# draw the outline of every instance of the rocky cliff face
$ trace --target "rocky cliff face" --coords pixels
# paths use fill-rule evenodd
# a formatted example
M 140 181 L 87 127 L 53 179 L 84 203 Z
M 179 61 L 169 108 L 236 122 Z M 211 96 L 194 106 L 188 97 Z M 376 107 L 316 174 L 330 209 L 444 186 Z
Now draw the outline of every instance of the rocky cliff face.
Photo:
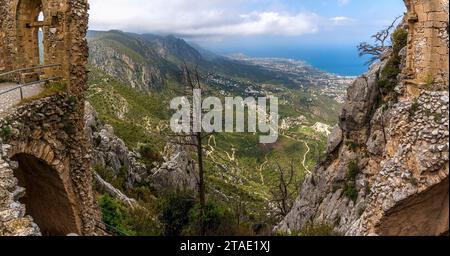
M 347 100 L 342 111 L 340 122 L 329 138 L 326 160 L 319 164 L 315 172 L 306 179 L 302 186 L 300 194 L 291 211 L 276 229 L 285 232 L 294 232 L 312 224 L 326 224 L 347 235 L 435 235 L 448 234 L 449 206 L 448 202 L 449 188 L 448 178 L 449 168 L 449 106 L 448 83 L 444 81 L 448 74 L 448 47 L 446 53 L 447 67 L 428 71 L 434 78 L 427 81 L 417 78 L 425 76 L 421 73 L 412 76 L 413 71 L 407 68 L 415 65 L 409 60 L 423 60 L 423 53 L 417 50 L 415 44 L 420 36 L 431 47 L 430 41 L 448 46 L 448 34 L 426 32 L 441 29 L 429 25 L 434 22 L 432 13 L 446 13 L 448 27 L 448 1 L 431 1 L 408 1 L 408 16 L 428 17 L 430 24 L 424 24 L 421 30 L 415 25 L 403 26 L 409 29 L 408 44 L 399 54 L 403 71 L 398 77 L 395 87 L 390 93 L 385 93 L 382 82 L 389 59 L 384 60 L 372 66 L 369 72 L 358 78 L 348 90 Z M 438 56 L 426 64 L 420 61 L 420 72 L 429 65 L 444 67 L 441 56 Z M 423 38 L 424 34 L 433 36 L 433 38 Z M 430 12 L 428 16 L 417 12 Z M 416 30 L 425 32 L 412 34 Z M 409 19 L 409 23 L 418 21 Z M 416 7 L 413 12 L 411 5 Z
M 102 123 L 98 118 L 95 109 L 88 103 L 86 103 L 85 115 L 86 129 L 85 127 L 86 134 L 92 146 L 92 159 L 93 165 L 102 167 L 116 175 L 118 175 L 123 167 L 126 171 L 126 181 L 129 188 L 141 183 L 148 183 L 158 191 L 194 190 L 197 185 L 197 169 L 196 164 L 187 150 L 181 146 L 168 143 L 162 154 L 164 162 L 158 166 L 150 170 L 139 160 L 141 156 L 137 153 L 129 149 L 122 140 L 115 135 L 113 129 L 110 125 Z M 119 191 L 108 184 L 99 177 L 95 176 L 96 180 L 113 196 L 123 201 L 128 202 L 130 201 Z
M 147 90 L 162 87 L 168 79 L 175 79 L 179 76 L 180 70 L 179 66 L 184 62 L 197 65 L 205 64 L 201 54 L 183 40 L 172 36 L 165 37 L 148 34 L 142 35 L 117 31 L 100 32 L 92 30 L 89 34 L 89 63 L 93 66 L 98 68 L 136 89 L 141 90 Z
M 149 180 L 153 186 L 159 191 L 171 190 L 172 191 L 194 190 L 197 188 L 198 180 L 198 170 L 196 162 L 194 161 L 189 153 L 192 151 L 180 145 L 170 144 L 170 143 L 166 145 L 163 154 L 165 162 L 160 166 L 152 170 L 152 175 Z
M 147 64 L 138 57 L 133 57 L 114 46 L 114 44 L 108 41 L 98 40 L 90 43 L 90 52 L 89 63 L 94 66 L 101 69 L 108 74 L 128 84 L 133 88 L 140 90 L 147 90 L 151 88 L 156 88 L 162 86 L 164 83 L 164 75 L 158 67 Z
M 87 101 L 85 109 L 85 129 L 86 135 L 92 146 L 92 162 L 93 166 L 100 166 L 117 175 L 118 175 L 122 167 L 127 170 L 127 185 L 131 187 L 132 186 L 143 181 L 149 175 L 146 166 L 139 161 L 139 155 L 136 153 L 128 149 L 123 141 L 114 134 L 114 130 L 110 125 L 102 123 L 98 118 L 95 110 Z

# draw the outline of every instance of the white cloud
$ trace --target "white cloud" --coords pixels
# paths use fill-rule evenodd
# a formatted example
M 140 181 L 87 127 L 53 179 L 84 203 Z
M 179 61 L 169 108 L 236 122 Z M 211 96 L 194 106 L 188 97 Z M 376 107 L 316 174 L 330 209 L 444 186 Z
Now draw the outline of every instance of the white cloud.
M 335 17 L 329 18 L 332 23 L 332 25 L 347 25 L 354 22 L 355 20 L 351 18 L 343 16 L 339 16 Z
M 140 32 L 170 33 L 193 36 L 219 36 L 242 35 L 284 35 L 295 36 L 317 32 L 323 19 L 314 13 L 304 12 L 294 13 L 260 10 L 245 11 L 249 5 L 257 6 L 258 0 L 147 0 L 90 0 L 91 7 L 90 28 L 99 30 L 118 29 L 127 31 Z
M 350 3 L 350 0 L 338 0 L 339 5 L 342 6 L 346 5 Z
M 266 34 L 277 35 L 283 35 L 296 36 L 310 33 L 314 33 L 318 31 L 318 22 L 319 18 L 317 15 L 306 13 L 301 13 L 294 15 L 283 14 L 276 12 L 256 12 L 248 14 L 242 15 L 238 18 L 239 21 L 233 24 L 223 24 L 215 26 L 206 26 L 204 27 L 187 29 L 177 32 L 192 35 L 262 35 Z

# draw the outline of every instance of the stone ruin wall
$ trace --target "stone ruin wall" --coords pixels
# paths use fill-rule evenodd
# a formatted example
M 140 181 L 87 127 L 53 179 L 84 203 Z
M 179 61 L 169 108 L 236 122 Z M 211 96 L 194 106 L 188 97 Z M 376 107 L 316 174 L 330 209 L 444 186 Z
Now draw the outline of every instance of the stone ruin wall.
M 405 70 L 412 80 L 412 84 L 419 85 L 429 83 L 432 79 L 435 84 L 441 85 L 439 89 L 445 89 L 449 83 L 449 22 L 448 18 L 449 4 L 449 0 L 422 1 L 424 0 L 404 0 L 408 9 L 407 18 L 409 26 L 409 37 L 406 70 Z
M 448 0 L 405 0 L 408 11 L 406 20 L 409 32 L 407 50 L 400 53 L 405 67 L 394 90 L 397 98 L 380 106 L 376 99 L 380 96 L 378 80 L 387 60 L 372 65 L 369 71 L 355 80 L 348 90 L 347 99 L 343 107 L 339 124 L 328 139 L 327 158 L 319 164 L 315 172 L 306 178 L 300 193 L 291 211 L 275 230 L 283 232 L 294 232 L 312 224 L 326 224 L 347 235 L 448 235 L 449 154 L 448 38 Z M 349 177 L 350 166 L 359 171 L 352 181 Z M 358 194 L 353 198 L 349 197 L 349 191 Z
M 0 72 L 39 65 L 34 46 L 28 45 L 25 39 L 30 39 L 26 32 L 22 31 L 24 24 L 21 19 L 27 20 L 34 19 L 41 9 L 45 17 L 44 22 L 35 24 L 43 27 L 44 43 L 44 65 L 53 64 L 61 64 L 60 68 L 52 68 L 45 71 L 45 77 L 60 76 L 68 91 L 62 94 L 29 103 L 16 109 L 12 114 L 1 120 L 0 128 L 7 126 L 15 132 L 9 137 L 3 139 L 3 159 L 0 164 L 0 182 L 3 190 L 1 194 L 3 203 L 10 202 L 9 209 L 4 210 L 5 205 L 0 206 L 0 235 L 12 235 L 16 234 L 23 235 L 37 234 L 34 223 L 28 225 L 26 220 L 24 210 L 15 191 L 20 189 L 17 185 L 17 180 L 10 175 L 15 163 L 9 159 L 13 154 L 26 153 L 38 158 L 67 177 L 65 186 L 69 191 L 71 203 L 77 214 L 77 232 L 84 235 L 93 234 L 96 230 L 96 222 L 99 218 L 92 189 L 92 176 L 89 155 L 90 151 L 89 144 L 84 133 L 84 94 L 87 84 L 87 64 L 88 50 L 86 36 L 88 25 L 88 0 L 0 0 Z M 12 230 L 5 227 L 6 219 L 10 223 L 15 223 L 16 230 Z M 70 122 L 71 130 L 65 129 L 66 122 Z M 42 8 L 37 8 L 42 2 Z M 9 192 L 3 189 L 7 187 Z M 25 9 L 20 10 L 21 6 Z
M 92 190 L 92 174 L 90 170 L 88 152 L 84 150 L 84 136 L 79 134 L 77 130 L 77 102 L 68 95 L 57 95 L 39 100 L 18 108 L 12 114 L 0 121 L 0 130 L 6 127 L 11 131 L 2 138 L 3 144 L 0 153 L 3 162 L 0 166 L 0 210 L 0 235 L 10 235 L 15 234 L 26 235 L 33 230 L 29 225 L 30 221 L 26 215 L 26 207 L 36 207 L 36 204 L 45 204 L 48 208 L 44 218 L 64 219 L 62 226 L 66 226 L 64 230 L 56 230 L 59 235 L 65 230 L 69 233 L 86 234 L 93 234 L 100 220 L 95 201 L 94 194 Z M 56 172 L 61 184 L 51 182 L 47 175 L 37 175 L 48 170 L 34 166 L 25 166 L 37 173 L 33 182 L 49 188 L 64 185 L 56 194 L 65 196 L 58 198 L 54 198 L 38 203 L 42 199 L 38 198 L 33 204 L 22 203 L 22 198 L 33 185 L 19 183 L 24 181 L 19 176 L 17 158 L 21 155 L 32 156 Z M 49 210 L 53 208 L 58 209 L 65 213 L 57 216 Z M 71 205 L 63 209 L 58 207 L 65 204 Z M 25 161 L 18 164 L 31 164 Z M 40 196 L 45 197 L 45 190 Z M 23 194 L 21 186 L 25 187 Z M 37 219 L 37 216 L 30 216 Z
M 49 77 L 54 76 L 61 76 L 67 85 L 70 92 L 74 95 L 79 95 L 84 91 L 86 82 L 86 74 L 85 70 L 87 63 L 88 51 L 86 37 L 88 25 L 88 15 L 87 11 L 89 7 L 87 0 L 68 0 L 64 1 L 58 0 L 0 0 L 1 29 L 0 36 L 0 43 L 0 71 L 7 71 L 22 68 L 30 67 L 39 65 L 38 53 L 36 50 L 37 41 L 33 34 L 37 32 L 37 26 L 42 27 L 43 31 L 44 53 L 44 65 L 57 64 L 61 64 L 61 68 L 53 68 L 46 70 L 45 76 Z M 36 18 L 41 10 L 44 15 L 44 22 L 37 22 Z M 24 29 L 27 26 L 36 26 L 36 28 Z M 42 8 L 38 5 L 42 2 Z

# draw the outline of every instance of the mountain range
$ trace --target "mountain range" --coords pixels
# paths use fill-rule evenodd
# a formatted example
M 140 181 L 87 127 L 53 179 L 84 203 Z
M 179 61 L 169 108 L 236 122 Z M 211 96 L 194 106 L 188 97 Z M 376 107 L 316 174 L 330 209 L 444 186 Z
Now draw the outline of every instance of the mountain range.
M 278 167 L 287 168 L 292 165 L 296 180 L 300 181 L 314 166 L 317 160 L 325 149 L 326 136 L 338 119 L 346 88 L 354 78 L 338 76 L 324 72 L 301 61 L 271 58 L 252 58 L 240 55 L 228 56 L 220 56 L 177 37 L 129 33 L 118 31 L 89 31 L 88 38 L 90 52 L 89 59 L 90 71 L 87 98 L 98 114 L 100 120 L 109 125 L 130 150 L 140 153 L 150 176 L 155 166 L 174 166 L 174 162 L 166 163 L 154 163 L 162 160 L 160 157 L 155 157 L 167 151 L 167 132 L 169 127 L 170 111 L 168 107 L 170 100 L 178 95 L 183 83 L 181 69 L 185 65 L 191 68 L 197 67 L 201 74 L 208 74 L 202 81 L 208 94 L 221 98 L 229 96 L 256 97 L 271 95 L 279 97 L 280 136 L 277 142 L 271 145 L 258 144 L 258 134 L 246 133 L 215 133 L 205 144 L 205 164 L 209 198 L 216 202 L 234 200 L 243 203 L 235 207 L 244 207 L 245 213 L 243 217 L 248 224 L 255 225 L 262 222 L 266 228 L 278 222 L 271 204 L 272 190 L 278 181 L 279 173 Z M 98 170 L 104 179 L 114 184 L 132 174 L 121 174 L 120 170 L 109 172 Z M 234 201 L 223 206 L 234 212 Z M 296 195 L 298 191 L 294 186 L 289 186 L 291 195 Z M 178 176 L 175 180 L 184 180 Z M 179 187 L 181 183 L 174 186 Z
M 234 77 L 242 77 L 259 82 L 268 81 L 293 85 L 292 81 L 282 76 L 277 72 L 269 71 L 264 68 L 223 57 L 207 51 L 198 46 L 192 46 L 182 39 L 177 38 L 173 36 L 161 36 L 149 34 L 138 34 L 122 32 L 122 31 L 113 30 L 108 32 L 93 31 L 89 31 L 88 38 L 90 49 L 90 55 L 89 60 L 92 65 L 99 67 L 105 72 L 129 83 L 134 87 L 141 89 L 157 88 L 163 86 L 166 79 L 176 79 L 179 75 L 179 67 L 184 63 L 189 65 L 198 66 L 201 71 L 207 73 L 223 74 Z

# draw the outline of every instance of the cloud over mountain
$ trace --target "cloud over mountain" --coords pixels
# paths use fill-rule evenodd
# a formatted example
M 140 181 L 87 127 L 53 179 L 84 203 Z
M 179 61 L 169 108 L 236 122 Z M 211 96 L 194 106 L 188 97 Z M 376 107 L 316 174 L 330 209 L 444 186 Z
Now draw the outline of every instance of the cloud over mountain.
M 108 29 L 112 28 L 138 32 L 149 32 L 170 33 L 193 36 L 202 36 L 257 35 L 284 35 L 295 36 L 317 32 L 319 28 L 321 18 L 317 14 L 305 11 L 296 13 L 268 10 L 255 11 L 245 7 L 252 3 L 256 3 L 256 0 L 230 0 L 226 1 L 216 0 L 149 0 L 145 1 L 139 0 L 107 0 L 91 0 L 91 29 Z

